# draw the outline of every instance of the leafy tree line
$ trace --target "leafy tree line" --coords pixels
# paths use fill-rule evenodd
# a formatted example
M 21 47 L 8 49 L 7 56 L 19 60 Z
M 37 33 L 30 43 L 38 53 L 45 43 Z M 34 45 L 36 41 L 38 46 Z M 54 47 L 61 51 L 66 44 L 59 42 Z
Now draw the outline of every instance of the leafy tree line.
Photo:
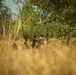
M 49 19 L 51 24 L 52 22 L 59 25 L 57 27 L 59 28 L 59 32 L 62 32 L 60 31 L 64 30 L 67 36 L 75 36 L 76 29 L 75 31 L 76 25 L 75 26 L 76 20 L 76 18 L 75 20 L 76 14 L 76 10 L 75 5 L 76 7 L 76 1 L 74 0 L 70 1 L 72 0 L 46 0 L 48 1 L 44 0 L 45 1 L 41 0 L 37 0 L 39 1 L 33 0 L 34 1 L 29 1 L 34 5 L 36 5 L 41 8 L 45 11 L 46 11 L 45 14 L 48 14 L 46 16 L 50 13 L 51 14 L 49 18 L 51 19 Z M 72 34 L 67 34 L 70 33 Z
M 0 39 L 5 38 L 5 37 L 9 38 L 11 30 L 12 24 L 11 11 L 9 7 L 8 7 L 4 4 L 4 0 L 0 0 Z
M 74 0 L 15 0 L 15 1 L 13 0 L 14 2 L 18 7 L 19 12 L 17 17 L 18 17 L 15 21 L 10 24 L 11 19 L 11 15 L 12 16 L 9 8 L 2 3 L 3 0 L 1 0 L 0 3 L 0 13 L 1 17 L 0 15 L 1 20 L 0 22 L 1 26 L 0 28 L 2 28 L 0 32 L 1 35 L 9 34 L 10 29 L 13 33 L 12 34 L 15 38 L 20 36 L 22 38 L 23 36 L 26 40 L 29 39 L 31 40 L 34 34 L 36 34 L 38 38 L 39 37 L 41 36 L 39 35 L 43 35 L 46 39 L 55 37 L 56 38 L 62 38 L 67 39 L 67 41 L 68 43 L 70 39 L 74 37 L 76 37 L 76 7 L 75 9 L 76 5 L 76 1 Z M 3 14 L 4 12 L 4 16 Z M 12 29 L 13 27 L 13 31 Z
M 21 15 L 21 19 L 22 23 L 23 31 L 26 37 L 28 37 L 30 39 L 32 38 L 33 34 L 37 34 L 37 36 L 42 35 L 47 38 L 54 37 L 58 38 L 62 37 L 68 40 L 67 41 L 68 43 L 70 39 L 74 37 L 76 37 L 76 7 L 75 9 L 76 5 L 76 1 L 74 0 L 43 0 L 45 1 L 41 0 L 27 0 L 23 6 L 23 7 L 20 13 L 18 14 Z M 19 30 L 22 31 L 22 29 Z

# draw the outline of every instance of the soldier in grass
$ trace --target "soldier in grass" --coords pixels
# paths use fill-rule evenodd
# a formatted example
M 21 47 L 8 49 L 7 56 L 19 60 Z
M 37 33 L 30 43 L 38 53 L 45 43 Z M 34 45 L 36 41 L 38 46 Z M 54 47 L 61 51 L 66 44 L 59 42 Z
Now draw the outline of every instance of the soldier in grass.
M 36 34 L 34 34 L 32 41 L 32 48 L 34 48 L 36 44 L 37 40 Z
M 38 40 L 38 44 L 42 44 L 43 39 L 43 35 L 40 35 L 39 39 Z

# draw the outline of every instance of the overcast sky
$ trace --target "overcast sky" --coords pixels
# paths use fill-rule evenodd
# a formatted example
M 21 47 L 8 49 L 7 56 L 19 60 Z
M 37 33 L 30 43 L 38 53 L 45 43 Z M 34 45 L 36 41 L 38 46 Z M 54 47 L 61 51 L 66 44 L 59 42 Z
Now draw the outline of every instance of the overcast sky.
M 11 0 L 5 0 L 5 4 L 9 7 L 11 8 L 12 13 L 16 13 L 17 15 L 17 8 L 16 4 L 13 4 L 15 3 Z M 13 18 L 17 17 L 13 15 Z

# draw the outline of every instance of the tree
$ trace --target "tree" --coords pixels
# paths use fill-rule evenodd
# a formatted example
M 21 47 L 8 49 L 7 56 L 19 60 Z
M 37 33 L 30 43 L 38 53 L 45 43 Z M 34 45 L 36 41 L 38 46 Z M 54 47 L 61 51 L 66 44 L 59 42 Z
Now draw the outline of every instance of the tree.
M 32 37 L 34 33 L 39 34 L 39 33 L 43 34 L 46 38 L 54 37 L 58 38 L 63 37 L 68 40 L 66 41 L 69 42 L 70 38 L 76 37 L 76 18 L 75 20 L 76 14 L 76 9 L 75 11 L 76 7 L 75 9 L 76 4 L 75 0 L 43 0 L 45 1 L 41 0 L 28 0 L 25 2 L 20 2 L 22 0 L 18 0 L 17 2 L 18 4 L 18 2 L 23 3 L 23 6 L 20 12 L 19 13 L 21 20 L 20 18 L 21 22 L 20 31 L 23 31 L 23 34 L 21 35 L 24 35 L 28 37 L 28 38 L 32 38 Z
M 7 7 L 3 2 L 3 0 L 1 0 L 0 3 L 0 34 L 1 36 L 0 37 L 6 38 L 4 37 L 9 37 L 10 30 L 12 21 L 11 16 L 11 12 L 10 8 Z
M 39 7 L 43 10 L 46 11 L 47 15 L 45 16 L 48 16 L 50 12 L 49 21 L 50 19 L 50 23 L 54 23 L 55 25 L 54 26 L 56 26 L 57 25 L 58 30 L 58 31 L 59 32 L 54 35 L 59 34 L 57 36 L 61 37 L 62 36 L 67 36 L 68 38 L 66 39 L 69 40 L 67 39 L 71 37 L 75 37 L 76 33 L 76 18 L 75 20 L 76 14 L 76 7 L 75 9 L 76 5 L 76 1 L 74 0 L 43 0 L 45 1 L 41 0 L 31 0 L 33 1 L 30 0 L 30 3 L 33 5 L 35 5 Z M 63 33 L 61 36 L 62 31 Z M 47 21 L 46 23 L 48 23 Z M 58 23 L 60 22 L 60 24 Z M 59 24 L 58 26 L 57 24 Z M 53 27 L 55 28 L 57 27 Z

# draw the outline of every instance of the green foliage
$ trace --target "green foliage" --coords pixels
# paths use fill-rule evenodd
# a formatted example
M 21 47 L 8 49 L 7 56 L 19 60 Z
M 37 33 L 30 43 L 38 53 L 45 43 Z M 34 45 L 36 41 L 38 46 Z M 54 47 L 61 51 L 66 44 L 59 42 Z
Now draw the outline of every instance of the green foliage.
M 44 33 L 44 31 L 43 24 L 42 26 L 40 22 L 39 24 L 40 20 L 40 16 L 38 12 L 37 11 L 36 6 L 35 9 L 32 5 L 28 4 L 25 4 L 21 13 L 19 14 L 21 14 L 22 22 L 23 29 L 26 37 L 28 37 L 30 40 L 33 36 L 33 34 L 35 34 L 39 35 Z
M 57 30 L 62 33 L 58 33 L 61 35 L 66 36 L 64 35 L 69 36 L 73 36 L 75 34 L 76 30 L 75 31 L 76 27 L 75 24 L 76 26 L 76 7 L 75 9 L 76 5 L 76 1 L 74 0 L 43 0 L 45 1 L 41 0 L 33 0 L 29 2 L 33 3 L 32 4 L 36 5 L 41 8 L 43 9 L 41 10 L 46 10 L 48 15 L 50 13 L 51 13 L 50 18 L 50 23 L 55 22 L 55 23 L 60 22 L 60 24 L 57 24 L 59 25 L 54 28 L 59 29 Z
M 76 37 L 76 10 L 75 6 L 76 8 L 76 4 L 75 0 L 43 0 L 45 1 L 41 0 L 29 0 L 23 7 L 22 11 L 20 12 L 22 23 L 22 24 L 24 31 L 25 35 L 29 38 L 32 38 L 33 34 L 37 34 L 39 36 L 40 34 L 44 35 L 45 38 L 48 33 L 48 37 L 58 37 L 56 38 L 65 37 L 69 37 L 71 38 Z

